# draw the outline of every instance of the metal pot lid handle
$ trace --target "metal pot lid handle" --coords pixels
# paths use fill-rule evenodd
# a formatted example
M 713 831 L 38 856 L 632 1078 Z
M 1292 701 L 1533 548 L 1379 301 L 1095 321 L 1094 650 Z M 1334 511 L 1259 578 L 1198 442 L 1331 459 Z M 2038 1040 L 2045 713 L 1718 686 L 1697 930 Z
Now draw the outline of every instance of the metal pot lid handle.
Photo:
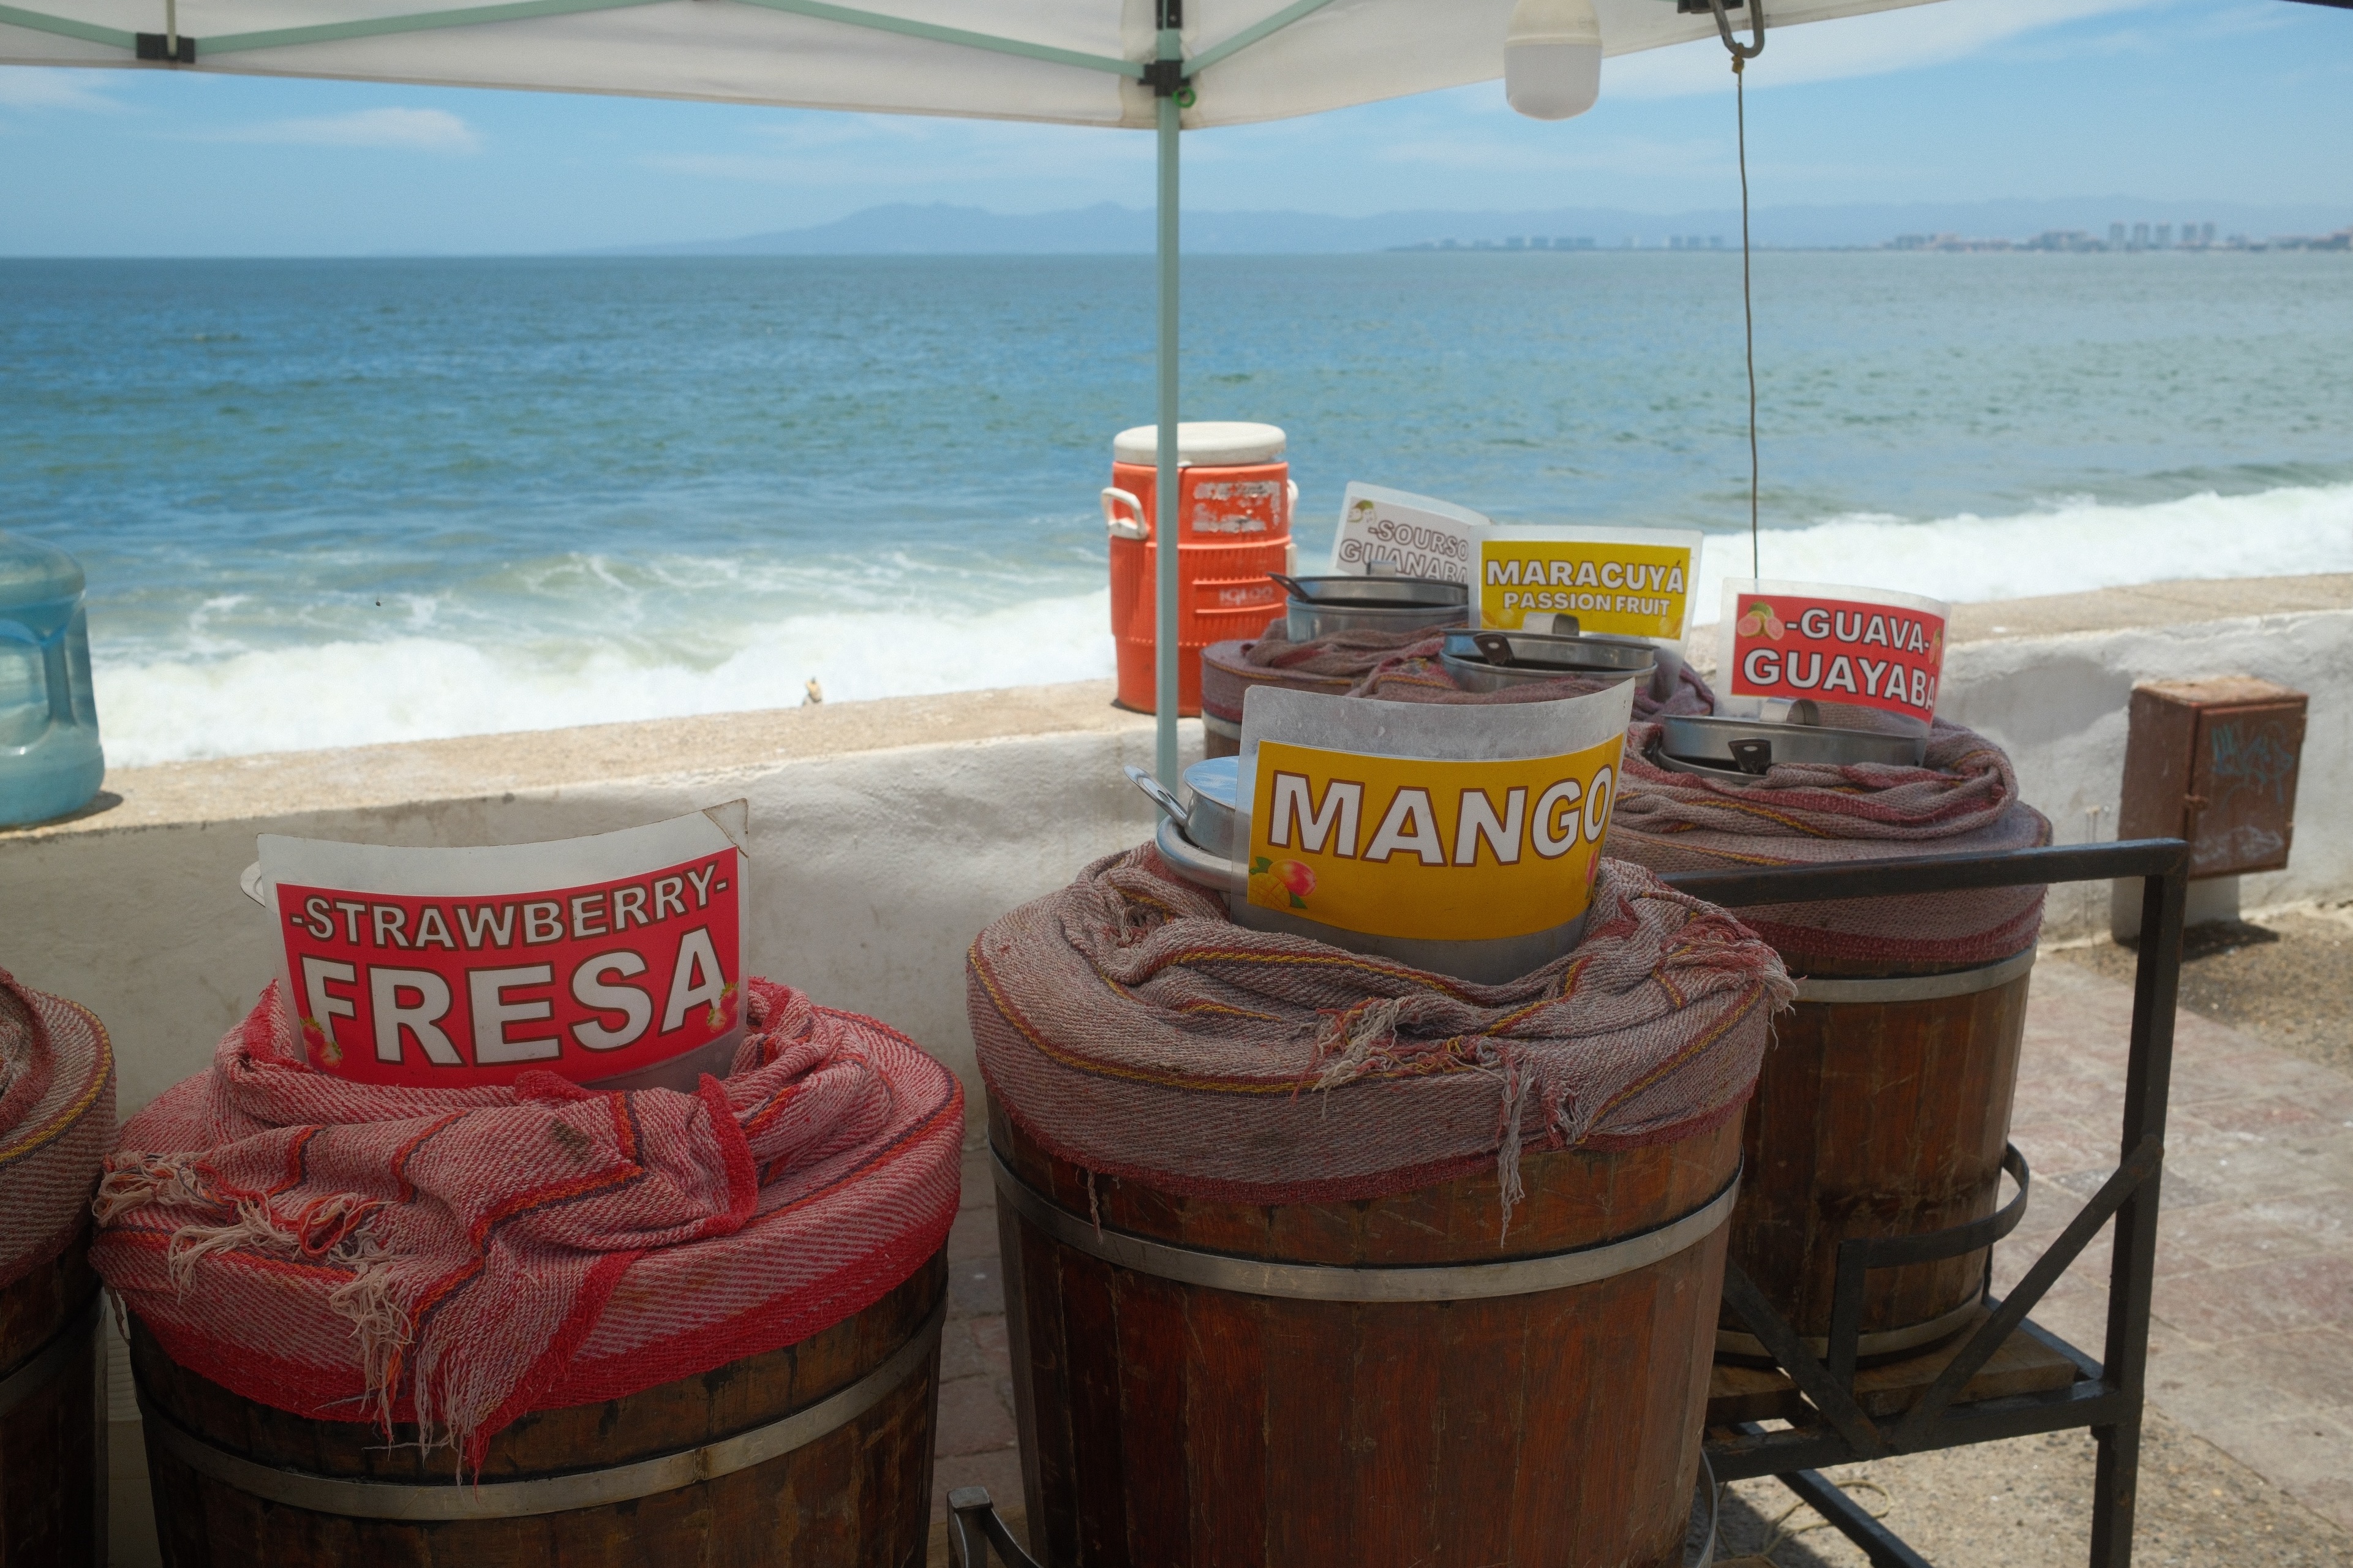
M 1156 804 L 1166 815 L 1182 826 L 1190 827 L 1190 810 L 1150 772 L 1135 765 L 1126 765 L 1124 768 L 1125 775 L 1135 786 Z
M 1748 737 L 1732 740 L 1726 745 L 1734 765 L 1743 774 L 1761 776 L 1767 773 L 1773 764 L 1773 748 L 1771 740 L 1764 737 Z
M 1264 575 L 1284 588 L 1289 597 L 1305 602 L 1313 602 L 1313 596 L 1303 583 L 1296 577 L 1278 571 L 1269 570 Z
M 1512 667 L 1515 662 L 1509 637 L 1499 632 L 1481 631 L 1473 633 L 1472 641 L 1490 663 L 1502 667 Z

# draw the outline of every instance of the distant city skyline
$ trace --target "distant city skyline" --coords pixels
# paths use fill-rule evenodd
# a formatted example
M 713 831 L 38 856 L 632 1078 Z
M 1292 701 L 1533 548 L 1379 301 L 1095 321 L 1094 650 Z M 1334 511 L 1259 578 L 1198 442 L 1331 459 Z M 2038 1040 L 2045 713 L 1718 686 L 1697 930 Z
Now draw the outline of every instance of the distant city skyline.
M 1004 214 L 1056 212 L 1103 201 L 1146 207 L 1153 189 L 1151 138 L 1134 132 L 585 96 L 460 90 L 179 72 L 0 69 L 0 254 L 182 255 L 535 253 L 695 242 L 824 225 L 887 203 L 955 202 Z M 2353 163 L 2328 151 L 2353 144 L 2353 13 L 2279 0 L 1947 0 L 1776 33 L 1747 73 L 1751 183 L 1759 207 L 2042 199 L 2106 191 L 2151 202 L 2126 223 L 2205 223 L 2218 196 L 2249 206 L 2353 206 Z M 1609 60 L 1599 107 L 1577 121 L 1546 125 L 1512 115 L 1495 82 L 1288 121 L 1188 134 L 1183 173 L 1187 211 L 1292 210 L 1345 217 L 1425 207 L 1472 213 L 1577 207 L 1649 212 L 1657 237 L 1713 239 L 1719 228 L 1664 230 L 1672 213 L 1737 206 L 1729 76 L 1719 44 L 1707 41 Z M 1620 232 L 1569 230 L 1610 249 Z

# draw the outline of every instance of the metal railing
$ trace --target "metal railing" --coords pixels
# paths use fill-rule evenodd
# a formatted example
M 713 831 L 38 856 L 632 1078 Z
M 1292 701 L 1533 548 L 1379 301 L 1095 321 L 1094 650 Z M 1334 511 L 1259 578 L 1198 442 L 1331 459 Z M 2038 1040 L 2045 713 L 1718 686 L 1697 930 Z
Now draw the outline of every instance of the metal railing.
M 1774 1430 L 1749 1422 L 1712 1433 L 1705 1447 L 1720 1479 L 1777 1476 L 1882 1568 L 1926 1568 L 1926 1561 L 1818 1473 L 1830 1466 L 2059 1430 L 2090 1427 L 2097 1447 L 2089 1558 L 2094 1568 L 2126 1568 L 2130 1563 L 2161 1176 L 2187 884 L 2188 847 L 2180 839 L 2158 839 L 1985 854 L 1946 855 L 1716 874 L 1679 874 L 1664 878 L 1679 890 L 1728 907 L 2135 878 L 2145 885 L 2116 1169 L 2004 1298 L 1986 1295 L 1989 1314 L 1918 1399 L 1896 1415 L 1875 1422 L 1854 1395 L 1864 1276 L 1872 1269 L 1963 1255 L 2009 1234 L 2022 1213 L 2028 1168 L 2013 1148 L 2003 1163 L 2021 1186 L 2018 1199 L 1989 1219 L 1919 1236 L 1845 1242 L 1840 1248 L 1827 1353 L 1818 1357 L 1737 1267 L 1726 1266 L 1725 1301 L 1818 1412 L 1820 1419 Z M 2097 1361 L 2028 1320 L 2030 1311 L 2111 1220 L 2115 1224 L 2105 1346 Z M 2018 1332 L 2025 1332 L 2075 1365 L 2076 1378 L 2067 1388 L 1964 1403 L 1958 1397 L 1972 1378 Z

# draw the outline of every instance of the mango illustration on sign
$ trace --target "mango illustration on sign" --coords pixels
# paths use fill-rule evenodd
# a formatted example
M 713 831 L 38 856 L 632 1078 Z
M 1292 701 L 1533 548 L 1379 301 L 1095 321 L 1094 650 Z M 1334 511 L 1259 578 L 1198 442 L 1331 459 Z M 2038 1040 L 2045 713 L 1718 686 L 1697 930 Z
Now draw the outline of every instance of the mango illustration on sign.
M 1314 872 L 1300 861 L 1288 859 L 1278 862 L 1259 855 L 1251 861 L 1250 884 L 1251 902 L 1269 907 L 1300 909 L 1307 908 L 1306 898 L 1317 883 Z
M 1612 804 L 1623 735 L 1576 753 L 1552 758 L 1470 762 L 1366 756 L 1268 741 L 1258 747 L 1248 902 L 1280 911 L 1307 911 L 1320 923 L 1369 934 L 1460 940 L 1528 935 L 1562 927 L 1582 916 Z

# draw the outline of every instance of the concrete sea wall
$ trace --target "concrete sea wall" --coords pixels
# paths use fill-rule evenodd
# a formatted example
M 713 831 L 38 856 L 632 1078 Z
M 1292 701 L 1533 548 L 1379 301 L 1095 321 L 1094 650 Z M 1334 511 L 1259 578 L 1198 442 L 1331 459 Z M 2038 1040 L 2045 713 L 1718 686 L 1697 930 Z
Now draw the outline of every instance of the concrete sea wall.
M 531 841 L 610 831 L 742 796 L 752 803 L 752 969 L 896 1024 L 976 1085 L 964 1010 L 963 953 L 995 915 L 1062 883 L 1083 863 L 1145 838 L 1153 818 L 1119 765 L 1150 761 L 1151 721 L 1111 707 L 1108 682 L 203 762 L 117 771 L 99 808 L 66 823 L 0 833 L 0 967 L 94 1009 L 116 1039 L 124 1114 L 195 1071 L 273 973 L 272 927 L 237 885 L 260 832 L 427 846 Z M 2028 798 L 2052 817 L 2061 842 L 2114 836 L 2130 690 L 2137 681 L 2233 673 L 2260 675 L 2312 694 L 2292 867 L 2239 890 L 2247 906 L 2353 895 L 2353 577 L 2168 585 L 1963 608 L 1956 619 L 1943 708 L 2010 747 Z M 2106 891 L 2096 888 L 2054 897 L 2050 936 L 2086 935 L 2107 922 Z

